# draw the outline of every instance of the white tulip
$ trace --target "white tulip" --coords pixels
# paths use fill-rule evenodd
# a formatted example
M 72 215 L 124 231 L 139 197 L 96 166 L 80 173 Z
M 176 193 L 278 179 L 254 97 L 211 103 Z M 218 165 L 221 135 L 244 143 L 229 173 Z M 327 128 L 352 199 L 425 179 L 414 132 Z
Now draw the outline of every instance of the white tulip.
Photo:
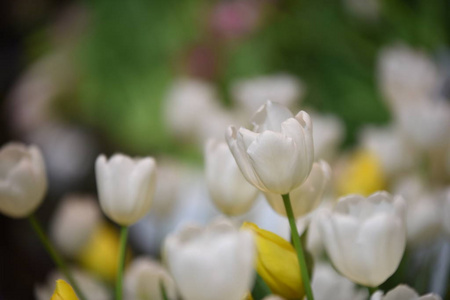
M 400 196 L 393 197 L 385 192 L 377 192 L 367 198 L 357 195 L 350 195 L 340 199 L 331 213 L 322 214 L 320 222 L 322 236 L 327 253 L 337 270 L 351 280 L 359 284 L 371 287 L 376 287 L 382 283 L 395 272 L 403 255 L 406 243 L 405 202 Z
M 413 147 L 407 143 L 406 138 L 397 127 L 390 127 L 368 127 L 363 129 L 360 138 L 363 149 L 364 148 L 375 154 L 379 160 L 385 174 L 392 176 L 404 171 L 409 170 L 417 163 L 418 159 Z
M 191 79 L 178 79 L 170 89 L 165 102 L 165 119 L 169 129 L 174 136 L 181 139 L 193 138 L 198 140 L 202 138 L 200 135 L 204 134 L 205 129 L 203 120 L 212 112 L 217 111 L 219 101 L 216 91 L 212 85 L 207 82 Z M 202 114 L 197 113 L 201 110 Z
M 423 296 L 419 296 L 413 289 L 406 285 L 399 285 L 384 295 L 382 291 L 378 291 L 371 296 L 370 300 L 441 300 L 441 296 L 434 294 L 428 294 Z
M 278 104 L 269 101 L 258 110 L 253 119 L 254 132 L 241 127 L 238 131 L 233 125 L 228 128 L 226 136 L 229 147 L 240 169 L 247 180 L 262 191 L 280 194 L 287 194 L 300 185 L 306 180 L 311 170 L 314 158 L 312 131 L 312 122 L 307 112 L 301 111 L 294 117 L 288 109 Z
M 164 300 L 161 293 L 160 282 L 163 282 L 168 299 L 177 299 L 177 293 L 174 281 L 166 269 L 158 262 L 146 257 L 141 257 L 135 259 L 127 269 L 124 278 L 124 283 L 125 299 L 130 300 L 142 300 L 146 299 L 159 300 Z
M 435 63 L 424 53 L 408 47 L 404 45 L 395 45 L 383 49 L 380 53 L 378 61 L 378 75 L 381 88 L 388 103 L 395 113 L 407 107 L 411 104 L 421 102 L 427 99 L 437 91 L 439 83 L 439 78 L 438 69 Z
M 300 80 L 289 75 L 283 74 L 267 76 L 240 80 L 234 83 L 232 87 L 232 94 L 238 105 L 247 111 L 252 113 L 264 104 L 267 99 L 269 99 L 282 105 L 288 107 L 292 107 L 295 102 L 299 101 L 305 92 L 305 88 Z
M 239 215 L 245 213 L 251 208 L 259 192 L 258 190 L 246 181 L 238 167 L 228 146 L 225 142 L 219 142 L 215 140 L 209 140 L 206 145 L 205 150 L 205 157 L 206 179 L 211 197 L 216 206 L 224 213 L 228 215 Z
M 102 219 L 100 209 L 96 201 L 93 197 L 80 195 L 70 195 L 63 198 L 55 213 L 50 226 L 50 235 L 56 246 L 67 256 L 72 257 L 78 254 L 82 247 L 86 245 L 96 227 L 99 225 Z
M 47 190 L 47 183 L 46 170 L 41 152 L 37 147 L 33 146 L 28 147 L 19 143 L 8 143 L 0 149 L 0 212 L 10 217 L 17 218 L 25 217 L 31 214 L 42 202 Z
M 205 228 L 201 228 L 193 225 L 184 227 L 177 233 L 170 235 L 166 240 L 164 248 L 169 269 L 183 298 L 187 300 L 242 300 L 252 286 L 254 278 L 255 246 L 252 234 L 248 231 L 238 231 L 228 222 L 216 222 Z
M 346 278 L 341 276 L 328 264 L 322 263 L 318 263 L 314 268 L 312 280 L 312 287 L 315 299 L 318 300 L 364 300 L 368 298 L 368 294 L 366 289 L 358 289 L 355 284 L 350 281 Z
M 126 226 L 133 224 L 147 214 L 150 208 L 154 194 L 156 181 L 156 163 L 154 159 L 150 157 L 139 159 L 133 159 L 124 155 L 116 154 L 108 161 L 104 155 L 100 155 L 97 159 L 96 164 L 96 175 L 100 204 L 103 211 L 108 217 L 118 224 Z
M 295 218 L 299 218 L 309 213 L 318 207 L 321 202 L 323 193 L 331 177 L 331 168 L 324 160 L 313 164 L 311 172 L 304 183 L 290 192 L 290 198 Z M 280 194 L 268 193 L 264 193 L 265 196 L 272 208 L 278 213 L 284 216 L 287 216 L 282 198 Z
M 398 113 L 398 122 L 402 131 L 411 142 L 420 149 L 425 150 L 435 149 L 441 147 L 445 147 L 450 140 L 448 133 L 450 129 L 450 105 L 443 100 L 437 100 L 435 101 L 431 101 L 419 103 L 411 103 L 401 109 Z
M 330 160 L 334 158 L 339 146 L 343 139 L 345 134 L 345 130 L 344 126 L 343 121 L 336 116 L 332 115 L 323 115 L 315 113 L 310 115 L 314 122 L 314 129 L 313 133 L 314 147 L 315 159 L 318 160 L 319 159 Z

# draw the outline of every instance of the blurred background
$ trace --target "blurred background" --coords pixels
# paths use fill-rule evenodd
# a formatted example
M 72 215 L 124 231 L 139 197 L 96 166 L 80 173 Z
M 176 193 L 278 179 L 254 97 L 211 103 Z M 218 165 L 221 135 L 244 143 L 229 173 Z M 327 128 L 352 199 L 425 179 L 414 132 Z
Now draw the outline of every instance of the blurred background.
M 450 48 L 450 2 L 445 0 L 245 0 L 133 1 L 15 0 L 0 3 L 0 140 L 2 145 L 12 140 L 40 145 L 46 160 L 49 183 L 48 195 L 36 214 L 52 237 L 69 259 L 84 269 L 92 271 L 108 286 L 113 275 L 95 264 L 108 250 L 95 257 L 85 244 L 80 251 L 57 240 L 60 236 L 71 236 L 70 232 L 56 233 L 67 218 L 76 223 L 98 224 L 90 228 L 106 228 L 99 239 L 88 237 L 94 250 L 116 241 L 117 229 L 98 213 L 91 216 L 82 213 L 69 217 L 60 212 L 66 199 L 97 204 L 94 169 L 94 161 L 99 153 L 109 154 L 120 152 L 138 156 L 155 155 L 161 168 L 157 197 L 150 216 L 132 229 L 131 244 L 134 255 L 146 253 L 158 258 L 162 238 L 182 222 L 190 220 L 205 222 L 220 212 L 210 202 L 202 180 L 203 146 L 208 137 L 223 138 L 226 127 L 231 124 L 246 126 L 253 112 L 268 99 L 282 103 L 296 112 L 303 108 L 314 115 L 316 157 L 328 160 L 337 174 L 330 197 L 355 192 L 366 194 L 378 189 L 408 193 L 414 198 L 423 194 L 434 199 L 447 198 L 450 173 Z M 0 215 L 0 299 L 34 299 L 38 283 L 43 285 L 54 267 L 25 220 L 14 220 Z M 418 281 L 403 274 L 400 281 L 407 282 L 422 292 L 434 289 L 444 295 L 447 289 L 448 274 L 431 275 L 432 265 L 449 262 L 449 250 L 445 230 L 414 223 L 428 240 L 411 242 L 416 271 L 424 274 Z M 247 218 L 266 221 L 266 227 L 287 236 L 287 227 L 269 219 L 262 203 Z M 431 208 L 427 218 L 436 220 L 439 209 Z M 357 179 L 340 182 L 341 177 Z

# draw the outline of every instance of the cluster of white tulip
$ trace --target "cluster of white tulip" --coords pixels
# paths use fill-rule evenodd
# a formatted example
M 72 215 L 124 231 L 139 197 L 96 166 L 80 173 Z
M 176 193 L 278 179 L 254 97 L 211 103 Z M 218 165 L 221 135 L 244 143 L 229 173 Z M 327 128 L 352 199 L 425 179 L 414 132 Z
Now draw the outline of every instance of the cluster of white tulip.
M 250 210 L 261 191 L 275 212 L 289 219 L 293 246 L 278 236 L 251 224 L 240 229 L 229 219 L 218 219 L 205 227 L 190 224 L 167 236 L 163 248 L 165 266 L 147 258 L 136 259 L 126 271 L 124 292 L 122 286 L 128 228 L 148 214 L 155 194 L 157 173 L 155 159 L 148 157 L 134 159 L 122 154 L 113 155 L 109 160 L 103 155 L 98 156 L 95 167 L 100 207 L 107 217 L 122 227 L 120 258 L 116 289 L 116 298 L 139 299 L 143 298 L 162 299 L 208 300 L 213 299 L 241 300 L 251 296 L 257 299 L 301 299 L 306 295 L 307 299 L 330 299 L 332 294 L 337 299 L 364 299 L 367 293 L 356 288 L 354 283 L 371 288 L 371 292 L 387 280 L 398 268 L 407 244 L 407 204 L 402 197 L 379 191 L 367 197 L 359 195 L 348 195 L 340 198 L 331 209 L 319 209 L 331 177 L 331 167 L 323 160 L 315 161 L 313 121 L 308 113 L 301 111 L 295 116 L 283 105 L 269 101 L 258 109 L 251 122 L 252 129 L 230 126 L 225 135 L 227 141 L 209 140 L 205 147 L 206 180 L 212 201 L 228 217 L 242 215 Z M 15 218 L 30 216 L 43 200 L 47 186 L 44 163 L 39 149 L 14 143 L 4 146 L 0 151 L 0 212 Z M 318 264 L 310 285 L 306 258 L 296 222 L 306 220 L 305 226 L 312 232 L 314 223 L 331 263 L 344 278 L 322 263 Z M 68 242 L 62 220 L 56 221 L 52 235 L 60 244 L 66 255 L 72 254 L 87 239 L 89 229 L 98 223 L 98 214 L 93 214 L 84 225 L 74 224 L 80 234 L 70 237 Z M 381 291 L 375 292 L 370 299 L 441 299 L 435 295 L 420 297 L 407 286 L 399 286 L 384 295 Z M 253 295 L 255 280 L 268 286 L 264 296 Z M 72 211 L 64 213 L 65 218 L 72 213 L 84 211 L 84 205 Z M 80 284 L 86 297 L 93 297 L 84 284 Z M 71 283 L 75 285 L 69 274 L 64 274 Z M 74 285 L 80 298 L 84 297 Z

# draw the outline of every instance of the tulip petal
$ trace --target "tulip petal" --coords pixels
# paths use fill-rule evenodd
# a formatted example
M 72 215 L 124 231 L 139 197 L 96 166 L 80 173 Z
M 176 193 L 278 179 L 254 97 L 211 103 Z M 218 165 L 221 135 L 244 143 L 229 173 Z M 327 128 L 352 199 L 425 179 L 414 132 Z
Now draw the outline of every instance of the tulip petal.
M 261 182 L 259 178 L 256 174 L 249 160 L 248 153 L 247 155 L 245 144 L 250 142 L 251 137 L 254 136 L 256 139 L 256 134 L 247 134 L 247 132 L 241 128 L 238 132 L 234 126 L 230 126 L 227 130 L 226 135 L 226 140 L 240 170 L 247 181 L 252 184 L 259 189 L 263 189 L 264 187 Z
M 293 116 L 290 110 L 284 106 L 278 103 L 270 101 L 267 101 L 264 105 L 260 107 L 253 117 L 251 121 L 254 131 L 260 133 L 266 130 L 281 132 L 281 125 L 286 119 L 294 117 Z
M 292 188 L 296 186 L 295 183 L 298 179 L 294 177 L 298 156 L 297 157 L 298 150 L 292 138 L 282 136 L 281 134 L 270 131 L 265 131 L 253 142 L 247 150 L 252 165 L 259 178 L 264 185 L 264 191 L 269 191 L 273 193 L 285 194 L 290 192 Z

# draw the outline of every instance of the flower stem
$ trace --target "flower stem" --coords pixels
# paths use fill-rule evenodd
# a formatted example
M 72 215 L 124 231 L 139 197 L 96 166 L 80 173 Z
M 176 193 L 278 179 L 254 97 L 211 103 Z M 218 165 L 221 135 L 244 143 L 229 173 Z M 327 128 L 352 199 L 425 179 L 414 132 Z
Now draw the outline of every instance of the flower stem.
M 63 274 L 67 279 L 77 295 L 81 300 L 86 300 L 86 298 L 77 284 L 69 270 L 65 262 L 62 257 L 53 246 L 52 244 L 46 235 L 40 223 L 36 218 L 34 214 L 31 214 L 28 218 L 29 223 L 30 221 L 31 226 L 36 233 L 44 247 L 54 262 L 58 267 Z
M 291 230 L 291 234 L 293 243 L 296 250 L 300 269 L 301 276 L 304 287 L 305 292 L 308 300 L 314 300 L 313 294 L 308 273 L 305 257 L 300 240 L 300 239 L 296 225 L 295 218 L 293 212 L 289 194 L 283 194 L 282 197 L 289 222 Z
M 126 253 L 126 249 L 128 233 L 128 227 L 126 226 L 121 226 L 120 243 L 119 264 L 118 266 L 119 268 L 117 276 L 116 287 L 116 300 L 122 300 L 123 293 L 122 290 L 123 278 L 123 274 L 125 262 Z
M 369 293 L 369 297 L 373 295 L 377 290 L 377 287 L 367 287 Z

